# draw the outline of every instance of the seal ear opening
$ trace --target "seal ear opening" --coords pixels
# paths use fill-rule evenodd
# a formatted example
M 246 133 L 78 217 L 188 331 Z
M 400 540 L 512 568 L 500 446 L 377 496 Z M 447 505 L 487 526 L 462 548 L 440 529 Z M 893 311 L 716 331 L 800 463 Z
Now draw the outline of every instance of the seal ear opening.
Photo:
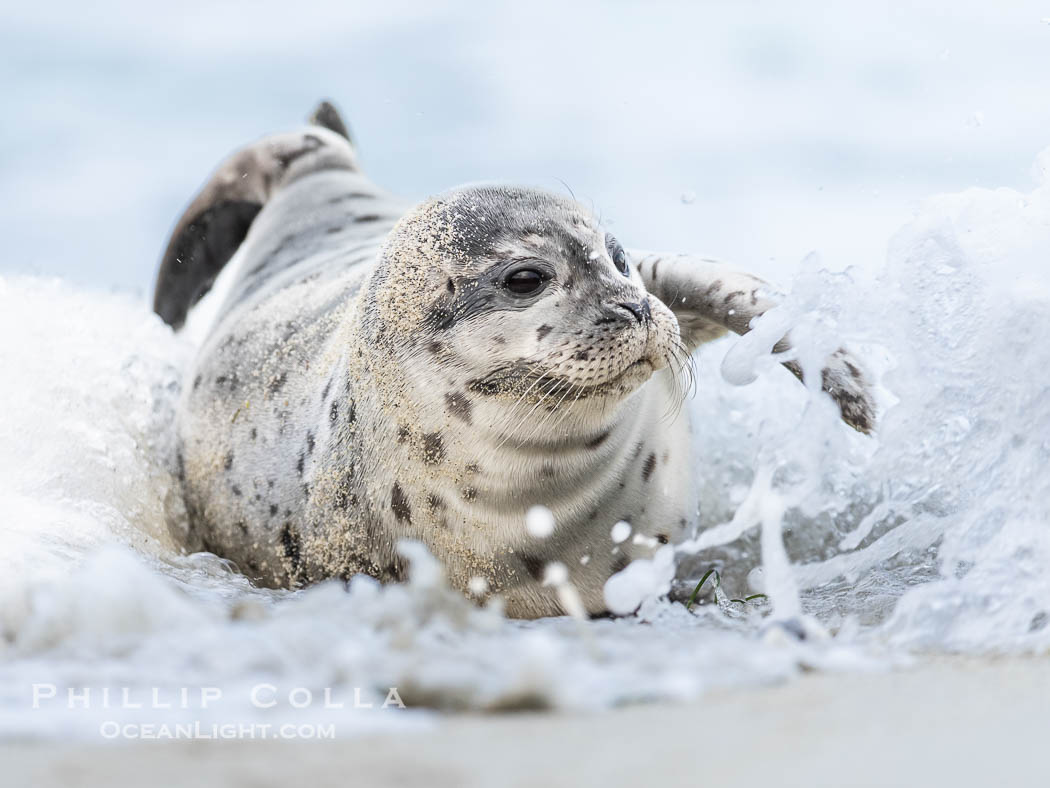
M 307 121 L 313 125 L 320 126 L 336 133 L 352 143 L 353 141 L 346 125 L 337 109 L 332 103 L 325 99 L 320 102 L 309 117 Z

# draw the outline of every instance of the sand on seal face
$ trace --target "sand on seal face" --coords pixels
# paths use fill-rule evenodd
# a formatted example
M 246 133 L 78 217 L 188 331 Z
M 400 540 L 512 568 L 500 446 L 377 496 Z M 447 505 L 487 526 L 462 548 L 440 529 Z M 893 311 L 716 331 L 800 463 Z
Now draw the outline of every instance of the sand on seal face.
M 814 674 L 774 688 L 717 691 L 698 703 L 637 706 L 598 714 L 527 714 L 445 717 L 428 730 L 326 742 L 251 741 L 106 744 L 8 743 L 0 746 L 7 785 L 72 786 L 139 784 L 160 773 L 168 786 L 206 786 L 299 784 L 319 786 L 551 786 L 790 785 L 823 786 L 948 785 L 954 786 L 1046 785 L 1049 768 L 1043 762 L 1045 698 L 1050 696 L 1050 661 L 1043 659 L 966 660 L 955 658 L 929 662 L 914 670 L 867 674 Z

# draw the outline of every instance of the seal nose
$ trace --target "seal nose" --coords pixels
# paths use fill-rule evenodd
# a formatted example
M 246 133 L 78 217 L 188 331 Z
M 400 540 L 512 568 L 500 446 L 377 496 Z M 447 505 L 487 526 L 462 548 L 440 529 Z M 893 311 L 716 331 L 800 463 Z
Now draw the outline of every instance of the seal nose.
M 645 298 L 643 301 L 634 303 L 628 302 L 623 302 L 616 304 L 621 308 L 631 313 L 639 324 L 651 320 L 651 313 L 649 299 Z

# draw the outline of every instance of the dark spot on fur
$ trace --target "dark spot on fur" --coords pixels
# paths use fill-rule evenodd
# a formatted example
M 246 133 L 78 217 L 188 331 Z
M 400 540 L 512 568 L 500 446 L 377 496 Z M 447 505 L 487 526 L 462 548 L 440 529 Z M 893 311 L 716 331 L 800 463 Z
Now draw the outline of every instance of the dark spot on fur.
M 315 437 L 313 433 L 307 430 L 306 437 L 306 451 L 308 455 L 312 454 L 314 450 L 315 446 Z
M 662 260 L 658 259 L 654 261 L 651 271 L 651 278 L 654 283 L 657 281 L 658 273 L 658 268 L 661 261 Z
M 356 420 L 356 403 L 353 401 L 351 401 L 349 407 L 348 415 L 346 420 L 348 424 L 353 424 Z
M 325 202 L 330 205 L 337 204 L 354 199 L 367 198 L 372 198 L 376 195 L 362 192 L 349 192 L 329 199 Z
M 250 439 L 254 441 L 255 440 L 257 439 L 257 428 L 253 427 L 250 431 Z
M 580 361 L 586 361 L 590 360 L 588 352 L 584 350 L 582 350 L 573 355 L 573 359 Z
M 238 497 L 242 497 L 242 492 L 241 488 L 237 485 L 232 485 L 231 490 L 234 496 Z
M 248 527 L 245 522 L 241 521 L 236 522 L 236 526 L 245 536 L 248 532 Z
M 338 402 L 337 400 L 333 400 L 330 407 L 329 416 L 329 420 L 332 425 L 337 421 L 339 408 Z
M 411 509 L 407 498 L 399 483 L 395 482 L 392 488 L 391 495 L 391 508 L 397 521 L 411 523 Z
M 457 392 L 450 392 L 445 395 L 446 404 L 447 408 L 450 413 L 468 424 L 472 424 L 472 405 L 470 400 L 464 395 Z
M 230 470 L 232 466 L 234 460 L 234 456 L 233 452 L 229 452 L 225 455 L 224 462 L 224 470 Z
M 429 352 L 436 355 L 442 352 L 443 348 L 443 344 L 438 341 L 433 341 L 429 343 L 428 348 Z
M 331 386 L 333 381 L 330 377 L 326 383 L 324 388 L 322 392 L 322 402 L 326 400 L 330 391 Z
M 396 560 L 386 567 L 383 573 L 386 579 L 392 580 L 398 583 L 402 578 L 402 571 L 400 565 Z
M 644 482 L 648 482 L 656 466 L 656 457 L 655 453 L 650 453 L 645 461 L 642 472 L 642 478 Z
M 353 217 L 356 223 L 364 223 L 376 221 L 380 220 L 382 217 L 377 214 L 364 214 Z
M 302 453 L 300 453 L 298 458 L 296 467 L 298 475 L 301 477 L 304 471 L 305 455 Z
M 447 280 L 446 288 L 449 293 L 452 294 L 455 292 L 455 284 L 451 278 Z
M 345 228 L 341 226 L 334 226 L 330 227 L 325 230 L 326 234 L 334 234 L 341 231 Z
M 345 510 L 357 505 L 358 501 L 357 494 L 351 493 L 344 489 L 337 490 L 335 497 L 335 503 L 338 508 Z
M 723 303 L 727 304 L 735 298 L 739 296 L 743 296 L 746 292 L 738 290 L 729 293 L 723 298 Z
M 666 534 L 657 534 L 655 538 L 661 544 L 665 545 L 669 543 L 669 536 Z
M 477 490 L 473 487 L 467 487 L 462 490 L 462 496 L 464 500 L 468 502 L 472 502 L 476 500 L 477 494 Z
M 193 389 L 196 390 L 199 386 L 202 380 L 202 375 L 198 374 L 195 378 L 193 384 Z
M 176 454 L 175 458 L 176 466 L 176 475 L 180 482 L 185 482 L 185 464 L 184 457 L 180 449 Z
M 584 445 L 589 449 L 594 449 L 600 446 L 608 437 L 611 433 L 611 429 L 600 432 Z
M 424 434 L 423 457 L 423 463 L 430 465 L 436 465 L 443 461 L 445 456 L 445 452 L 442 438 L 439 432 Z
M 271 517 L 276 516 L 279 510 L 278 504 L 271 504 L 269 507 L 269 513 Z
M 481 469 L 480 465 L 477 463 L 469 463 L 465 469 L 466 473 L 473 475 L 479 473 Z
M 432 511 L 440 510 L 445 508 L 445 504 L 443 500 L 433 493 L 428 493 L 426 497 L 427 506 Z
M 541 341 L 552 331 L 552 327 L 546 324 L 544 324 L 537 328 L 537 339 Z
M 397 443 L 405 443 L 408 439 L 410 435 L 410 431 L 408 427 L 403 425 L 399 425 L 397 435 Z
M 521 560 L 527 572 L 533 579 L 538 581 L 542 580 L 546 564 L 545 560 L 539 557 L 525 554 L 521 556 Z
M 294 575 L 298 574 L 301 560 L 301 539 L 298 533 L 293 531 L 290 523 L 285 523 L 280 533 L 280 537 L 284 554 L 291 564 L 291 573 Z
M 325 143 L 315 135 L 306 133 L 302 136 L 302 146 L 295 150 L 279 153 L 275 153 L 274 156 L 285 169 L 293 162 L 297 159 L 319 148 L 324 146 Z
M 497 345 L 501 345 L 501 346 L 506 344 L 506 338 L 502 335 L 497 335 L 493 338 L 493 342 Z
M 276 392 L 283 387 L 287 380 L 287 373 L 283 371 L 280 375 L 270 381 L 267 387 L 270 392 Z

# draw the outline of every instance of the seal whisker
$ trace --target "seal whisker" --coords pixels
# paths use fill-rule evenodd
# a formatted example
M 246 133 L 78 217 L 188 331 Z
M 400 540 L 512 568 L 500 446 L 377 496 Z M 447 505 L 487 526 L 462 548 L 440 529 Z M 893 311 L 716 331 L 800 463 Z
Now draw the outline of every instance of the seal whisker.
M 668 368 L 671 376 L 673 391 L 673 395 L 664 414 L 660 419 L 671 421 L 677 417 L 689 395 L 689 390 L 682 385 L 681 375 L 684 371 L 689 378 L 691 388 L 695 382 L 695 377 L 692 373 L 692 359 L 679 344 L 673 342 L 668 351 Z
M 542 429 L 555 418 L 562 403 L 572 390 L 573 385 L 570 381 L 560 380 L 559 385 L 565 385 L 565 392 L 561 398 L 537 424 L 524 439 L 523 443 L 528 443 L 537 432 Z M 552 396 L 554 396 L 558 393 L 557 388 Z
M 569 405 L 563 411 L 559 419 L 551 428 L 552 432 L 558 430 L 572 411 L 573 406 L 578 402 L 585 389 L 578 386 L 577 395 Z
M 551 432 L 564 420 L 564 416 L 569 412 L 567 408 L 563 414 L 559 412 L 565 400 L 572 391 L 573 384 L 567 383 L 565 392 L 547 416 L 534 428 L 533 433 L 537 430 L 546 426 L 548 422 L 553 422 Z M 529 438 L 531 438 L 531 432 Z
M 508 422 L 513 417 L 513 413 L 520 405 L 524 403 L 525 397 L 545 378 L 544 371 L 541 369 L 536 376 L 534 381 L 530 384 L 509 409 L 507 417 Z M 524 420 L 523 418 L 509 433 L 514 433 Z M 523 383 L 529 377 L 523 376 Z M 543 352 L 534 354 L 538 356 Z M 525 419 L 528 419 L 528 414 L 526 414 Z
M 549 395 L 555 391 L 562 381 L 555 379 L 549 389 L 543 393 L 543 394 L 533 407 L 518 423 L 513 430 L 507 432 L 503 438 L 496 447 L 497 450 L 502 447 L 517 430 L 534 413 L 536 409 L 540 407 Z

